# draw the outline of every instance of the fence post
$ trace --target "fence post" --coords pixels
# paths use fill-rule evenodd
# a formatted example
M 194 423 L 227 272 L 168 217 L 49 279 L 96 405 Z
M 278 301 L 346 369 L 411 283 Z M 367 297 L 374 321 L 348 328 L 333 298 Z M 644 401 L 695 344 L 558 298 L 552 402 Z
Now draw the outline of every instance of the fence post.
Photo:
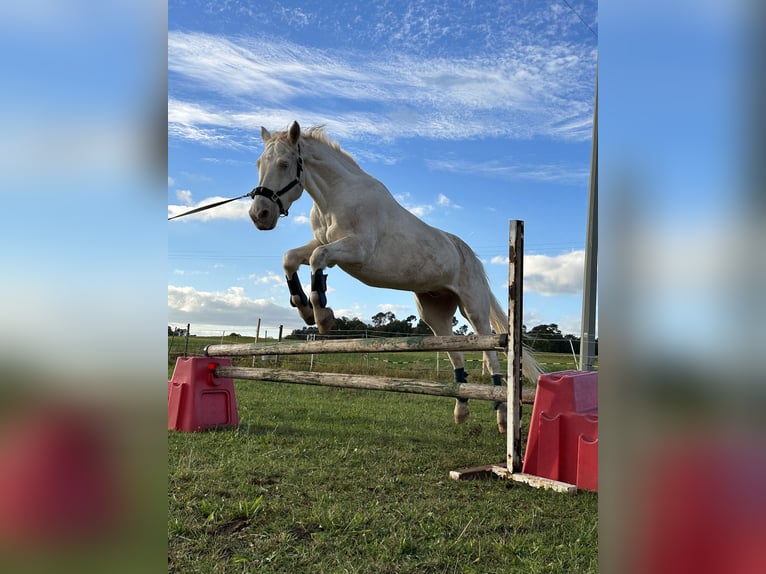
M 184 357 L 188 357 L 188 345 L 190 333 L 190 323 L 187 323 L 184 352 Z
M 282 342 L 283 330 L 283 325 L 279 325 L 278 338 L 278 342 Z M 280 356 L 276 354 L 275 359 L 275 367 L 279 367 Z
M 522 391 L 522 334 L 523 312 L 522 302 L 523 284 L 524 222 L 519 220 L 511 220 L 509 231 L 508 322 L 508 369 L 507 376 L 508 398 L 507 403 L 509 427 L 507 431 L 507 468 L 510 473 L 519 472 L 522 466 L 521 447 L 521 407 Z

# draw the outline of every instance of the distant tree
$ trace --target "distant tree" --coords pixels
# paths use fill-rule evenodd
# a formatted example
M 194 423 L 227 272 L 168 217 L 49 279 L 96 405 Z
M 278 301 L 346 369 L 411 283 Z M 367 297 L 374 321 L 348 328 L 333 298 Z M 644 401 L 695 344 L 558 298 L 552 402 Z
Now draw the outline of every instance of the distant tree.
M 562 335 L 560 330 L 557 324 L 551 323 L 553 324 L 542 324 L 532 328 L 529 332 L 530 335 L 537 335 L 537 336 L 550 338 L 555 337 L 561 337 Z
M 413 331 L 411 323 L 405 320 L 400 320 L 394 319 L 377 330 L 384 333 L 388 333 L 394 335 L 411 335 Z
M 538 351 L 545 352 L 572 353 L 569 341 L 563 336 L 557 324 L 553 323 L 549 324 L 542 324 L 534 327 L 526 333 L 526 340 L 533 349 Z
M 389 311 L 390 312 L 380 312 L 373 316 L 372 317 L 372 323 L 374 328 L 378 329 L 396 320 L 395 314 Z
M 468 334 L 469 327 L 465 324 L 463 324 L 459 329 L 455 330 L 452 332 L 456 335 L 460 335 L 464 336 Z
M 241 335 L 237 333 L 233 332 L 229 334 L 229 337 L 236 338 L 241 337 Z
M 413 334 L 420 335 L 432 335 L 433 333 L 429 326 L 421 319 L 419 319 L 416 325 L 413 330 Z
M 168 326 L 168 336 L 173 336 L 174 334 L 174 332 L 171 326 Z
M 364 332 L 373 328 L 358 318 L 354 318 L 350 319 L 346 317 L 337 318 L 333 327 L 333 332 L 338 331 L 347 336 L 346 332 L 353 332 L 360 335 Z

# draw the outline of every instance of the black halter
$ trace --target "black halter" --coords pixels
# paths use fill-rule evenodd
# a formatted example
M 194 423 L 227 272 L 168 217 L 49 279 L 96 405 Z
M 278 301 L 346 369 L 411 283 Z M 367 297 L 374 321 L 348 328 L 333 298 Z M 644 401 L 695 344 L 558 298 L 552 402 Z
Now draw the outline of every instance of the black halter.
M 296 178 L 281 189 L 275 192 L 270 189 L 263 186 L 259 186 L 253 189 L 248 195 L 253 199 L 257 196 L 262 196 L 271 200 L 277 204 L 279 208 L 281 216 L 287 216 L 289 211 L 283 207 L 280 197 L 297 185 L 301 185 L 300 178 L 303 167 L 303 163 L 300 151 L 300 145 L 297 144 L 298 153 L 297 164 L 297 171 Z

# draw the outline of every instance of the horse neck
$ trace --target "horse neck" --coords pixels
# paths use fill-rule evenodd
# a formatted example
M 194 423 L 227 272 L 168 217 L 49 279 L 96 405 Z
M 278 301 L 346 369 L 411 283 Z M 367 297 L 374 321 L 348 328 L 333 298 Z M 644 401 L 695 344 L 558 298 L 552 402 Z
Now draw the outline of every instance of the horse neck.
M 319 140 L 308 138 L 301 142 L 304 148 L 303 157 L 305 172 L 304 180 L 305 188 L 320 210 L 327 211 L 330 202 L 336 203 L 339 198 L 347 192 L 349 177 L 360 170 L 344 153 Z

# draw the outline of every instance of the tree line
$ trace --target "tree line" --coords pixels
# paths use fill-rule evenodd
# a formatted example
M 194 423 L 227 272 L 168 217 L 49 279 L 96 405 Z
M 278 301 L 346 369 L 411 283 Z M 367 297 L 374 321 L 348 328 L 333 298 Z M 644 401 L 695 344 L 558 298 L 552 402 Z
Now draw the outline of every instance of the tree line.
M 343 317 L 337 318 L 333 329 L 329 334 L 319 335 L 316 327 L 306 327 L 294 330 L 284 338 L 304 340 L 309 336 L 315 336 L 327 339 L 374 337 L 408 336 L 417 335 L 431 335 L 432 331 L 422 320 L 413 315 L 398 320 L 393 312 L 380 312 L 371 317 L 371 323 L 366 323 L 360 319 Z M 522 326 L 523 342 L 533 350 L 540 352 L 571 353 L 580 354 L 580 338 L 572 334 L 563 335 L 556 323 L 538 325 L 528 330 L 526 326 Z M 453 334 L 458 335 L 472 334 L 468 326 L 464 324 L 457 328 L 458 320 L 453 317 Z M 186 336 L 186 329 L 168 326 L 168 336 Z M 595 343 L 595 354 L 598 355 L 598 339 Z M 239 337 L 239 333 L 231 333 L 229 337 Z

